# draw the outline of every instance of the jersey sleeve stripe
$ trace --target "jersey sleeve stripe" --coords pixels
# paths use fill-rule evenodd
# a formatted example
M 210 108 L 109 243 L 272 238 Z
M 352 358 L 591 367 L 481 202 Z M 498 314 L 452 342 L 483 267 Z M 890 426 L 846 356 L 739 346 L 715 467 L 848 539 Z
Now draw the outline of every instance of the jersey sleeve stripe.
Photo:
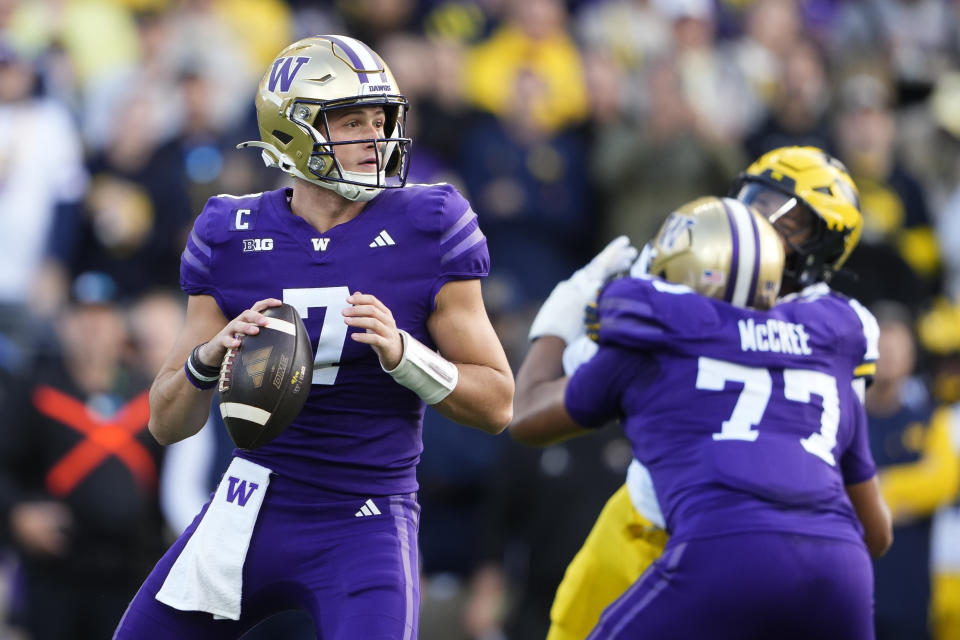
M 478 217 L 472 209 L 468 208 L 460 218 L 444 233 L 440 239 L 440 243 L 443 244 L 447 242 L 468 224 Z
M 635 300 L 625 296 L 602 296 L 598 305 L 598 310 L 600 314 L 601 322 L 608 316 L 615 315 L 635 315 L 641 317 L 650 317 L 653 313 L 653 307 L 649 302 L 645 301 Z
M 467 251 L 481 244 L 486 242 L 485 236 L 478 227 L 464 239 L 442 256 L 440 262 L 444 264 L 456 258 Z
M 211 257 L 212 251 L 210 247 L 204 242 L 200 239 L 195 229 L 191 231 L 189 239 L 196 247 L 199 251 L 207 257 Z
M 198 258 L 193 254 L 189 246 L 182 252 L 182 259 L 187 265 L 204 274 L 209 274 L 210 272 L 209 268 Z

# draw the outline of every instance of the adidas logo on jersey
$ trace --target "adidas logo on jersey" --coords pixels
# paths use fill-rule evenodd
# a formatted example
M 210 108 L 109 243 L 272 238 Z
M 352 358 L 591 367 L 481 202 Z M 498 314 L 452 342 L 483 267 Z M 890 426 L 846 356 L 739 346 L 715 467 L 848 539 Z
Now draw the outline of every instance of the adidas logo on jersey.
M 372 500 L 373 499 L 369 499 L 361 506 L 360 510 L 355 513 L 355 517 L 361 517 L 368 516 L 379 515 L 382 513 Z
M 375 247 L 392 246 L 396 244 L 395 242 L 385 229 L 380 231 L 380 232 L 373 241 L 368 246 L 372 248 Z

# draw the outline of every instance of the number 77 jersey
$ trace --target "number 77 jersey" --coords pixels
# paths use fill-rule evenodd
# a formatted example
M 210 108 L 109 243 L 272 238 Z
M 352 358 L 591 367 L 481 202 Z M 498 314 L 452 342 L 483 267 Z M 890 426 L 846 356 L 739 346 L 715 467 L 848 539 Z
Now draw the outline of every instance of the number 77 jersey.
M 286 189 L 245 196 L 219 196 L 210 199 L 195 223 L 181 260 L 181 286 L 188 295 L 212 295 L 227 319 L 235 317 L 258 300 L 274 296 L 295 307 L 305 323 L 315 355 L 311 393 L 301 413 L 281 436 L 255 451 L 236 451 L 238 455 L 322 490 L 370 496 L 404 494 L 417 491 L 415 468 L 422 450 L 421 429 L 424 404 L 413 392 L 400 385 L 383 371 L 371 346 L 351 340 L 342 314 L 348 295 L 358 291 L 376 296 L 391 310 L 397 325 L 427 345 L 434 346 L 426 326 L 440 288 L 450 280 L 482 278 L 490 271 L 486 240 L 478 226 L 477 217 L 463 197 L 450 185 L 409 185 L 405 189 L 387 190 L 369 202 L 359 215 L 322 233 L 291 212 Z
M 825 284 L 813 285 L 764 312 L 736 307 L 655 278 L 625 278 L 609 284 L 598 300 L 600 350 L 570 380 L 564 402 L 571 416 L 583 426 L 594 426 L 619 415 L 632 443 L 635 457 L 648 468 L 671 536 L 684 539 L 750 531 L 794 532 L 861 541 L 862 530 L 843 487 L 870 479 L 876 471 L 869 449 L 866 416 L 854 380 L 872 374 L 876 356 L 877 324 L 872 315 L 857 302 L 833 292 Z

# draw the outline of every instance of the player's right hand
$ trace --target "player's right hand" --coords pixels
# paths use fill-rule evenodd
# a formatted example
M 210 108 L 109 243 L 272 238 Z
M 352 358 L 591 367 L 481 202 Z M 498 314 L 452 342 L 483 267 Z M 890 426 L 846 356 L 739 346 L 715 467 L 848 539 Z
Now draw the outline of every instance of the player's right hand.
M 198 355 L 202 363 L 212 366 L 219 367 L 228 348 L 240 347 L 243 335 L 256 335 L 262 326 L 267 325 L 267 318 L 262 312 L 268 308 L 282 305 L 282 301 L 274 298 L 268 298 L 255 302 L 251 308 L 243 311 L 200 348 Z

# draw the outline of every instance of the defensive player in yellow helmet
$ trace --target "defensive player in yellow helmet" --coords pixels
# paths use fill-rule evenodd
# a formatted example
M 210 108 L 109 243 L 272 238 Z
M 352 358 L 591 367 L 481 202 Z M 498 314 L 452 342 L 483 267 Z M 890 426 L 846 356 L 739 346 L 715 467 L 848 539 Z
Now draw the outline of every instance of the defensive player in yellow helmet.
M 844 165 L 838 160 L 816 147 L 791 146 L 772 150 L 753 162 L 733 183 L 730 195 L 743 202 L 752 205 L 765 215 L 781 234 L 790 254 L 785 269 L 785 281 L 790 292 L 818 282 L 829 282 L 834 272 L 841 268 L 859 241 L 862 225 L 858 190 Z
M 862 225 L 856 187 L 842 163 L 816 147 L 784 147 L 767 153 L 750 165 L 736 180 L 730 193 L 750 205 L 769 219 L 780 234 L 787 254 L 780 295 L 795 293 L 807 286 L 827 282 L 856 246 Z M 604 608 L 624 591 L 661 553 L 667 538 L 652 482 L 645 468 L 635 460 L 628 470 L 627 483 L 611 497 L 582 547 L 569 566 L 557 593 L 551 612 L 551 626 L 547 640 L 583 640 L 594 626 Z M 576 339 L 570 343 L 564 355 L 564 371 L 570 373 L 593 353 L 590 340 Z M 869 350 L 856 374 L 862 378 L 872 373 L 874 355 Z M 866 310 L 856 304 L 866 332 L 875 336 L 874 323 Z M 649 252 L 645 260 L 638 260 L 634 270 L 644 272 L 649 266 Z M 821 284 L 810 293 L 827 288 Z
M 642 576 L 633 563 L 633 585 L 605 609 L 589 638 L 678 637 L 827 637 L 832 631 L 845 638 L 872 638 L 872 573 L 867 553 L 882 554 L 890 544 L 890 519 L 879 492 L 854 371 L 874 348 L 875 324 L 861 307 L 819 285 L 780 301 L 767 312 L 742 307 L 769 307 L 778 292 L 785 245 L 769 223 L 739 200 L 710 198 L 690 203 L 670 216 L 650 246 L 649 275 L 614 280 L 601 291 L 598 302 L 598 351 L 570 376 L 558 367 L 569 336 L 547 332 L 530 348 L 517 377 L 516 417 L 509 430 L 521 442 L 540 446 L 585 433 L 619 416 L 639 462 L 645 467 L 650 510 L 642 513 L 654 525 L 671 533 L 662 556 Z M 623 531 L 612 531 L 611 544 L 631 545 L 630 520 Z M 838 587 L 828 597 L 816 586 L 825 582 Z M 636 561 L 637 555 L 622 553 L 619 564 Z M 823 555 L 852 560 L 848 565 L 825 559 Z M 780 601 L 783 586 L 796 597 Z M 822 616 L 809 616 L 809 610 L 833 611 Z M 607 575 L 594 576 L 593 585 L 605 583 Z M 845 514 L 835 523 L 828 514 Z

